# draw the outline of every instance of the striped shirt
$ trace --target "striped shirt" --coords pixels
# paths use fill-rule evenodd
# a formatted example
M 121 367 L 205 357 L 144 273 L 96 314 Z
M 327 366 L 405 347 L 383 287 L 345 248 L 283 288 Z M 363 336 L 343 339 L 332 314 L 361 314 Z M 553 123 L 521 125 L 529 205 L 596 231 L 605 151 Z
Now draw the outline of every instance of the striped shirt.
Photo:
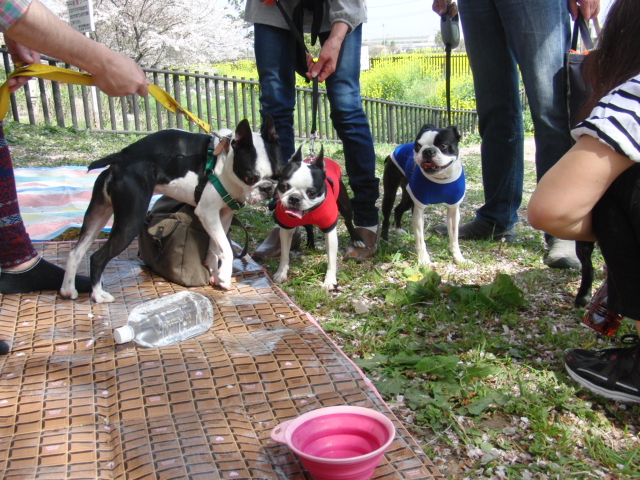
M 32 0 L 0 0 L 0 31 L 4 32 L 24 14 L 28 8 Z
M 589 135 L 608 145 L 618 153 L 627 157 L 633 161 L 640 162 L 640 75 L 637 75 L 614 89 L 600 100 L 587 119 L 577 125 L 571 132 L 576 141 L 581 135 Z

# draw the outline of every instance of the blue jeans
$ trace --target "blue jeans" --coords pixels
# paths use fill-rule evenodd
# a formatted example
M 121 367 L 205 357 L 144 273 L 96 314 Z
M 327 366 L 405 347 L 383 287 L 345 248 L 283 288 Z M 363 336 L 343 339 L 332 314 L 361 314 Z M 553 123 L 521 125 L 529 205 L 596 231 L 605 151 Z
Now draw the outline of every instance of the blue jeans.
M 331 110 L 330 118 L 344 148 L 346 172 L 354 196 L 351 200 L 355 225 L 365 227 L 378 225 L 378 209 L 375 204 L 379 196 L 379 180 L 375 174 L 376 160 L 370 126 L 362 106 L 359 81 L 362 25 L 346 36 L 342 46 L 336 70 L 325 82 Z M 295 91 L 295 69 L 290 47 L 291 41 L 290 31 L 262 24 L 254 24 L 254 47 L 261 90 L 260 99 L 263 113 L 270 113 L 273 117 L 285 160 L 290 159 L 295 150 L 294 125 Z M 320 33 L 321 44 L 328 38 L 329 32 Z
M 486 226 L 500 231 L 512 228 L 518 220 L 517 212 L 522 203 L 524 168 L 524 142 L 523 111 L 520 99 L 518 66 L 521 72 L 534 124 L 536 151 L 535 161 L 538 181 L 571 147 L 564 78 L 564 57 L 569 48 L 571 27 L 567 0 L 458 0 L 461 23 L 474 80 L 480 133 L 482 139 L 481 154 L 485 203 L 476 213 L 477 220 Z

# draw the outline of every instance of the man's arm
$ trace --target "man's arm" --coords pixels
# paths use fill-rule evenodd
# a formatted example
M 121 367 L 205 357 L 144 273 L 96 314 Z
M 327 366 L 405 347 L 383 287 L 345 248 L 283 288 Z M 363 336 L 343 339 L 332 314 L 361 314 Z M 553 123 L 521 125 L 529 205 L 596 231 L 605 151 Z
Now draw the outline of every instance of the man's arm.
M 145 97 L 148 92 L 146 75 L 133 60 L 98 43 L 78 32 L 61 20 L 37 0 L 33 0 L 25 14 L 9 27 L 4 33 L 6 42 L 15 60 L 31 63 L 29 59 L 36 61 L 37 52 L 49 55 L 67 63 L 74 65 L 92 74 L 96 85 L 108 95 L 121 96 L 137 93 Z

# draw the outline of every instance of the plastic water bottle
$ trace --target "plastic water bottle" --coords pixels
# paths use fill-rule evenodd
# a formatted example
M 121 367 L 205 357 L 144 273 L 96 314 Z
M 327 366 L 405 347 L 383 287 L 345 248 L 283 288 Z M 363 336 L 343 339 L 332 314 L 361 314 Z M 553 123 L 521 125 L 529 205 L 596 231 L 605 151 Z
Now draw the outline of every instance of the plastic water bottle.
M 174 344 L 204 333 L 212 326 L 214 313 L 211 301 L 201 294 L 190 291 L 183 291 L 178 293 L 162 297 L 145 302 L 133 309 L 128 318 L 128 324 L 114 330 L 114 339 L 118 344 L 134 341 L 140 345 L 147 347 L 160 347 Z

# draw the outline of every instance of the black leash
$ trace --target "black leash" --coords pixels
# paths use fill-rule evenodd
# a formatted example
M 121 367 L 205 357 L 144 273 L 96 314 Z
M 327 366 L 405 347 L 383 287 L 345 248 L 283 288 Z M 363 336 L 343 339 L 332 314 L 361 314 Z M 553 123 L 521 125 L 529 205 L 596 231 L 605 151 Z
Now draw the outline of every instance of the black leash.
M 457 15 L 452 19 L 449 14 L 452 4 L 450 3 L 447 8 L 447 12 L 441 16 L 441 32 L 444 45 L 445 43 L 446 63 L 446 97 L 448 124 L 452 126 L 451 109 L 451 89 L 450 85 L 451 69 L 451 51 L 458 46 L 460 41 L 459 19 L 459 15 Z

